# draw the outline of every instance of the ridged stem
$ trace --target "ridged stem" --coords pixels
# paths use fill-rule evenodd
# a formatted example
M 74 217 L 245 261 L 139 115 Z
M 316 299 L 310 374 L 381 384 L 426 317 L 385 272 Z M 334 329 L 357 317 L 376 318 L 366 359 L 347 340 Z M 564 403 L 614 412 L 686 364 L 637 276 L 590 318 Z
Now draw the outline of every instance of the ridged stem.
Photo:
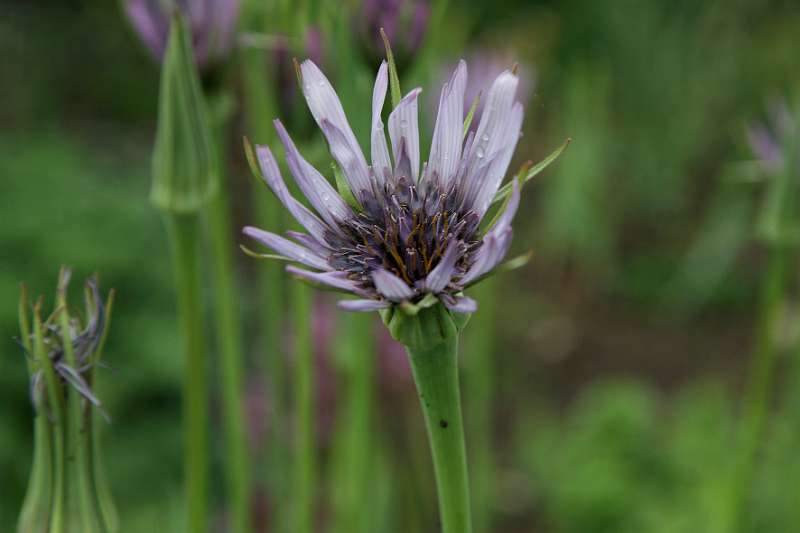
M 293 321 L 294 381 L 294 406 L 295 416 L 294 447 L 295 455 L 292 463 L 291 516 L 289 530 L 293 533 L 315 533 L 314 523 L 315 449 L 316 438 L 315 431 L 315 394 L 313 349 L 310 332 L 311 306 L 311 293 L 309 288 L 301 283 L 293 283 L 292 288 Z
M 28 488 L 18 522 L 17 529 L 18 533 L 46 533 L 48 525 L 52 501 L 52 453 L 52 431 L 45 414 L 37 413 L 34 422 L 34 444 L 32 468 Z
M 440 518 L 442 526 L 442 533 L 472 533 L 466 453 L 459 386 L 457 357 L 458 347 L 458 336 L 452 336 L 433 346 L 415 349 L 407 348 L 415 381 L 426 423 L 435 472 L 439 501 Z
M 189 533 L 203 533 L 207 531 L 208 519 L 208 417 L 204 329 L 201 296 L 202 289 L 199 260 L 199 231 L 197 215 L 169 215 L 168 220 L 176 279 L 178 314 L 185 368 L 184 373 L 183 407 L 184 411 L 186 508 L 187 516 L 186 526 Z
M 93 478 L 93 459 L 91 455 L 91 411 L 88 406 L 84 407 L 85 401 L 73 387 L 66 386 L 66 425 L 61 425 L 61 431 L 65 434 L 64 463 L 66 488 L 64 492 L 66 513 L 63 532 L 80 531 L 87 533 L 106 533 L 106 528 L 101 515 Z M 68 279 L 63 269 L 59 283 L 58 300 L 58 316 L 65 362 L 73 369 L 79 368 L 72 342 L 71 326 L 67 304 L 66 285 Z
M 34 447 L 32 457 L 32 467 L 28 487 L 18 521 L 17 528 L 18 533 L 46 533 L 48 525 L 52 499 L 53 468 L 52 459 L 52 431 L 46 415 L 43 410 L 47 408 L 44 401 L 46 396 L 40 395 L 35 390 L 34 441 Z M 36 371 L 34 361 L 36 356 L 31 340 L 30 324 L 28 319 L 29 305 L 26 286 L 22 285 L 19 309 L 20 339 L 27 356 L 29 373 L 33 376 Z

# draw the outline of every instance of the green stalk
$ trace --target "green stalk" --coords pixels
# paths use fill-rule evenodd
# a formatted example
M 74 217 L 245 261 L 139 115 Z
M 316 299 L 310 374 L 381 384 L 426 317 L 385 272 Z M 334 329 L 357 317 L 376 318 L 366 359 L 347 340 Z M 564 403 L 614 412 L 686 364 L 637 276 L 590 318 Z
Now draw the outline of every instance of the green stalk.
M 243 371 L 244 362 L 241 338 L 240 320 L 237 303 L 237 292 L 233 272 L 232 252 L 235 248 L 232 238 L 229 186 L 225 182 L 222 149 L 217 160 L 219 187 L 209 206 L 209 217 L 212 252 L 212 271 L 216 305 L 214 315 L 220 360 L 222 407 L 224 415 L 225 465 L 226 486 L 232 533 L 247 533 L 251 531 L 250 518 L 250 486 L 247 438 L 244 420 Z M 217 144 L 221 146 L 224 135 L 218 130 Z M 219 130 L 225 129 L 220 125 Z
M 70 484 L 65 494 L 67 501 L 67 512 L 66 531 L 105 532 L 106 528 L 100 515 L 98 503 L 92 481 L 92 459 L 90 455 L 91 449 L 85 446 L 85 436 L 89 435 L 91 428 L 87 426 L 87 415 L 83 405 L 84 401 L 78 392 L 68 385 L 65 389 L 67 401 L 67 423 L 63 429 L 66 434 L 66 462 L 67 480 Z M 62 270 L 59 282 L 57 305 L 65 362 L 75 370 L 79 367 L 73 347 L 66 293 L 68 278 L 66 271 Z
M 452 335 L 435 345 L 414 348 L 407 347 L 415 381 L 426 423 L 436 476 L 442 533 L 472 533 L 472 528 L 465 442 L 460 399 L 457 357 L 458 347 L 458 335 Z
M 292 298 L 294 321 L 294 383 L 295 427 L 294 444 L 295 456 L 293 461 L 290 530 L 294 533 L 314 533 L 315 441 L 315 393 L 313 351 L 309 325 L 311 317 L 311 290 L 301 283 L 294 283 L 292 287 Z
M 472 504 L 475 533 L 486 533 L 491 530 L 491 513 L 493 492 L 492 419 L 493 380 L 494 372 L 491 354 L 491 350 L 494 337 L 494 320 L 496 308 L 497 280 L 493 277 L 486 280 L 475 289 L 474 297 L 481 302 L 480 310 L 472 319 L 471 327 L 466 334 L 469 341 L 466 346 L 465 358 L 467 379 L 466 397 L 467 412 L 467 433 L 470 442 Z
M 37 409 L 34 422 L 34 439 L 33 462 L 28 488 L 20 515 L 17 527 L 18 533 L 46 533 L 51 506 L 52 480 L 52 432 L 44 414 L 40 414 Z
M 113 499 L 103 464 L 101 450 L 102 446 L 100 428 L 96 426 L 91 433 L 90 442 L 92 460 L 93 478 L 101 512 L 109 533 L 116 533 L 119 529 L 119 515 Z M 95 356 L 95 365 L 101 360 L 109 329 L 115 296 L 115 292 L 113 288 L 109 293 L 105 308 L 106 322 Z M 88 370 L 89 379 L 94 383 L 94 366 Z M 92 423 L 96 424 L 98 416 L 91 408 Z
M 35 398 L 34 429 L 34 444 L 32 468 L 27 491 L 17 525 L 17 533 L 46 533 L 48 525 L 48 520 L 52 503 L 52 432 L 45 413 L 46 406 L 43 400 L 45 396 Z M 30 324 L 28 318 L 28 300 L 26 287 L 22 284 L 19 308 L 19 319 L 21 342 L 26 352 L 30 376 L 35 373 L 35 356 L 31 340 Z
M 64 532 L 65 512 L 65 452 L 64 431 L 65 419 L 64 404 L 58 380 L 44 344 L 43 329 L 40 312 L 41 299 L 34 307 L 33 333 L 34 337 L 33 349 L 34 357 L 41 364 L 46 386 L 49 412 L 52 422 L 51 427 L 53 431 L 53 489 L 49 528 L 49 533 L 60 533 Z
M 332 531 L 336 533 L 367 533 L 373 531 L 374 506 L 364 504 L 374 500 L 376 495 L 370 481 L 377 461 L 372 452 L 374 445 L 372 438 L 374 394 L 373 380 L 374 364 L 372 334 L 373 316 L 366 314 L 348 313 L 340 315 L 342 322 L 338 330 L 336 344 L 341 372 L 342 407 L 338 415 L 336 428 L 337 446 L 331 479 L 331 490 L 333 510 Z
M 763 282 L 760 315 L 761 319 L 755 352 L 750 373 L 751 378 L 745 398 L 742 430 L 740 436 L 731 489 L 729 522 L 727 529 L 731 531 L 740 531 L 745 513 L 749 489 L 754 476 L 759 448 L 764 436 L 777 355 L 777 345 L 776 340 L 786 282 L 787 262 L 787 251 L 784 245 L 775 243 L 771 247 L 768 268 Z
M 205 533 L 208 523 L 208 419 L 204 328 L 201 298 L 201 281 L 199 259 L 199 230 L 197 216 L 192 214 L 168 216 L 176 279 L 179 321 L 184 353 L 184 391 L 185 473 L 187 516 L 186 529 L 191 533 Z
M 271 418 L 266 457 L 268 491 L 271 502 L 278 509 L 287 508 L 284 504 L 286 480 L 287 449 L 284 440 L 287 433 L 285 415 L 286 407 L 285 394 L 286 369 L 284 327 L 284 312 L 286 301 L 282 264 L 272 261 L 261 261 L 258 265 L 259 322 L 257 329 L 260 333 L 259 344 L 267 390 L 267 410 Z M 244 99 L 247 110 L 248 129 L 254 143 L 268 144 L 275 139 L 271 121 L 275 116 L 274 94 L 266 70 L 273 66 L 263 49 L 245 49 L 242 53 Z M 273 194 L 265 191 L 264 183 L 253 183 L 253 195 L 258 225 L 277 233 L 283 233 L 283 208 Z M 259 20 L 253 25 L 260 30 L 265 25 Z

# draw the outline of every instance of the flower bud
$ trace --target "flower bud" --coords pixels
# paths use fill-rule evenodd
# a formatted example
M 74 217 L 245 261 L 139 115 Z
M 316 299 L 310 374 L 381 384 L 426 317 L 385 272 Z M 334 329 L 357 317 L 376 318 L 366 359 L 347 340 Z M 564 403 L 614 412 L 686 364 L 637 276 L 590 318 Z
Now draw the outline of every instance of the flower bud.
M 31 318 L 24 286 L 20 303 L 21 345 L 26 352 L 31 380 L 31 394 L 35 411 L 33 464 L 28 489 L 17 526 L 17 533 L 114 533 L 118 528 L 117 514 L 102 474 L 92 408 L 101 406 L 92 391 L 93 378 L 105 335 L 111 298 L 104 305 L 94 278 L 86 282 L 86 320 L 82 321 L 69 314 L 66 295 L 70 272 L 63 268 L 59 280 L 58 295 L 55 310 L 46 320 L 42 321 L 40 298 L 34 306 Z
M 198 211 L 216 192 L 217 181 L 215 177 L 216 163 L 206 105 L 202 95 L 197 69 L 193 59 L 189 37 L 180 14 L 176 12 L 173 17 L 172 27 L 162 68 L 157 132 L 152 164 L 153 178 L 150 196 L 151 202 L 158 208 L 174 214 L 186 214 Z

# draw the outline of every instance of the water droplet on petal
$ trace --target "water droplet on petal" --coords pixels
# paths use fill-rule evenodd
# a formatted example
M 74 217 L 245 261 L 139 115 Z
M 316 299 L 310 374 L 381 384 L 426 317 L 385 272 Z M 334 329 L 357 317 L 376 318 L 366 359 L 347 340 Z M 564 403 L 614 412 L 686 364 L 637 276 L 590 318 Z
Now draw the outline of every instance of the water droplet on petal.
M 482 159 L 484 156 L 484 150 L 482 147 L 478 147 L 476 150 L 476 155 L 478 159 Z
M 487 134 L 483 134 L 481 138 L 483 142 L 488 142 L 489 140 L 489 135 Z

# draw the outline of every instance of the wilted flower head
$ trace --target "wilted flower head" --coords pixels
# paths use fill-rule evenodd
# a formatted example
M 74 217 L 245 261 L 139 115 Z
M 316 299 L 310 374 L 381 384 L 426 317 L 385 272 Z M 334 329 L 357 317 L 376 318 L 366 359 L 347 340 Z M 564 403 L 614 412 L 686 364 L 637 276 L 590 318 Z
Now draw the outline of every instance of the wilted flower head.
M 371 165 L 367 164 L 333 87 L 313 62 L 307 60 L 299 67 L 303 91 L 310 109 L 327 140 L 348 187 L 344 199 L 319 172 L 301 156 L 279 119 L 274 122 L 286 151 L 287 164 L 297 184 L 317 213 L 310 211 L 290 195 L 271 150 L 265 146 L 255 148 L 259 166 L 267 184 L 308 233 L 288 232 L 289 239 L 249 226 L 243 231 L 289 260 L 313 269 L 308 270 L 290 266 L 286 270 L 304 280 L 359 296 L 357 300 L 340 301 L 341 308 L 359 311 L 381 310 L 395 305 L 427 307 L 439 300 L 452 311 L 465 313 L 475 311 L 477 303 L 461 292 L 490 272 L 505 256 L 512 239 L 511 222 L 519 204 L 520 192 L 517 180 L 503 189 L 505 202 L 493 223 L 483 230 L 479 226 L 495 200 L 520 135 L 523 106 L 514 100 L 519 78 L 514 72 L 504 71 L 496 79 L 487 93 L 485 110 L 476 131 L 464 137 L 464 94 L 467 83 L 467 66 L 462 60 L 443 88 L 428 162 L 421 166 L 417 109 L 420 89 L 414 89 L 403 98 L 387 118 L 392 151 L 387 144 L 381 115 L 388 84 L 387 63 L 381 64 L 374 87 L 372 107 Z
M 43 343 L 53 369 L 64 385 L 70 386 L 93 405 L 99 407 L 101 404 L 91 390 L 90 384 L 86 377 L 95 364 L 95 356 L 101 341 L 106 325 L 106 310 L 95 278 L 91 277 L 86 282 L 85 298 L 87 314 L 84 321 L 77 316 L 69 315 L 68 330 L 65 336 L 59 315 L 67 310 L 61 307 L 57 308 L 42 325 Z M 32 396 L 36 405 L 36 399 L 44 388 L 43 368 L 39 368 L 32 375 Z M 59 279 L 59 292 L 65 295 L 72 273 L 67 269 L 62 269 Z M 71 339 L 71 345 L 74 355 L 74 365 L 67 360 L 65 346 L 65 337 Z
M 778 170 L 784 165 L 784 150 L 787 138 L 792 134 L 795 128 L 791 111 L 785 100 L 781 100 L 770 104 L 767 123 L 757 123 L 750 126 L 747 131 L 747 138 L 751 149 L 767 170 Z
M 414 55 L 419 48 L 427 29 L 430 12 L 429 2 L 425 0 L 364 0 L 357 13 L 359 18 L 357 22 L 369 56 L 376 58 L 383 56 L 384 44 L 380 35 L 381 28 L 395 49 L 396 57 L 401 64 Z
M 219 61 L 227 55 L 232 43 L 238 16 L 239 0 L 125 0 L 125 10 L 134 28 L 142 40 L 156 58 L 161 59 L 165 52 L 168 40 L 172 12 L 176 9 L 180 10 L 188 21 L 195 57 L 200 68 L 204 69 Z

